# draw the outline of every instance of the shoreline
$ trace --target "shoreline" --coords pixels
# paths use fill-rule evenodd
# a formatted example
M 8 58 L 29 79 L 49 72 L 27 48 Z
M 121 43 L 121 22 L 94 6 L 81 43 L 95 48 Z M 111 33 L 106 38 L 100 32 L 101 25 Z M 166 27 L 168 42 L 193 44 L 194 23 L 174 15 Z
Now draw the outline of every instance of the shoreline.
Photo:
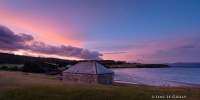
M 109 69 L 116 68 L 167 68 L 171 67 L 171 66 L 163 64 L 136 64 L 132 63 L 134 64 L 131 63 L 130 64 L 126 64 L 116 65 L 109 65 L 108 69 L 109 67 Z
M 135 84 L 151 86 L 171 87 L 200 87 L 199 79 L 197 75 L 198 75 L 199 70 L 193 69 L 187 70 L 180 70 L 177 68 L 173 69 L 167 68 L 167 70 L 160 68 L 158 71 L 155 67 L 155 69 L 148 68 L 150 69 L 146 68 L 145 68 L 141 70 L 139 68 L 137 69 L 130 70 L 128 69 L 121 70 L 115 69 L 117 70 L 113 69 L 115 72 L 115 76 L 114 81 L 119 83 L 132 84 L 136 85 Z M 194 70 L 195 70 L 193 73 L 191 72 Z M 197 76 L 194 76 L 195 75 Z
M 181 82 L 169 81 L 170 82 L 174 82 L 172 84 L 174 85 L 152 85 L 148 84 L 136 83 L 131 82 L 119 81 L 115 80 L 113 83 L 113 85 L 117 85 L 128 86 L 146 86 L 155 87 L 159 87 L 166 88 L 164 87 L 169 88 L 169 87 L 172 88 L 196 88 L 200 89 L 200 84 L 196 84 L 186 83 Z

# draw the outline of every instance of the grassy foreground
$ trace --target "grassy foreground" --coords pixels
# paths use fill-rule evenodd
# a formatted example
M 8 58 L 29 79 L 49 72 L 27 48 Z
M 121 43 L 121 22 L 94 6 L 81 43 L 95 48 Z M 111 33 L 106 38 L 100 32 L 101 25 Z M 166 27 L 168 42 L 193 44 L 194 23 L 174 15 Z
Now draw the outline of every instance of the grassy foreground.
M 0 100 L 200 100 L 200 89 L 190 88 L 164 88 L 158 87 L 140 86 L 134 85 L 136 86 L 121 86 L 117 85 L 109 86 L 99 85 L 77 84 L 69 84 L 64 83 L 61 81 L 56 79 L 55 76 L 50 76 L 38 74 L 30 74 L 19 72 L 14 72 L 0 71 Z M 175 95 L 188 96 L 184 99 L 152 99 L 152 95 L 160 95 L 158 96 L 167 95 Z

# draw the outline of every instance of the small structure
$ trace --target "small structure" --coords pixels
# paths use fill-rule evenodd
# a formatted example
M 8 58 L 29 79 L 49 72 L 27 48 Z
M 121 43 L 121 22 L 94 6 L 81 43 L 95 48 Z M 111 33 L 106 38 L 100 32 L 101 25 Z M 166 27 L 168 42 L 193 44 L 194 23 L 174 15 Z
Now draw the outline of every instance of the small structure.
M 106 68 L 102 65 L 94 61 L 89 61 L 87 62 L 81 62 L 73 66 L 72 66 L 68 69 L 63 72 L 63 81 L 71 82 L 86 83 L 91 83 L 108 84 L 112 84 L 113 80 L 113 78 L 114 72 L 109 69 Z

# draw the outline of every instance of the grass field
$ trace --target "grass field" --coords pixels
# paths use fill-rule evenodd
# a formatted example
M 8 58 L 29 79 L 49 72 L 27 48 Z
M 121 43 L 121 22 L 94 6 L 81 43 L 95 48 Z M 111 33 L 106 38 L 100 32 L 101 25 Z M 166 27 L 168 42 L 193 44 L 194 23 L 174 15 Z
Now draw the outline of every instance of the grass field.
M 55 76 L 50 76 L 38 74 L 30 74 L 20 72 L 16 72 L 0 71 L 0 100 L 200 100 L 200 89 L 181 87 L 183 88 L 172 88 L 141 86 L 136 85 L 130 86 L 122 85 L 124 86 L 116 85 L 110 86 L 98 85 L 80 84 L 64 83 L 56 78 Z M 171 95 L 182 96 L 186 96 L 186 98 L 184 99 L 152 99 L 152 95 L 155 96 L 155 95 L 162 96 Z

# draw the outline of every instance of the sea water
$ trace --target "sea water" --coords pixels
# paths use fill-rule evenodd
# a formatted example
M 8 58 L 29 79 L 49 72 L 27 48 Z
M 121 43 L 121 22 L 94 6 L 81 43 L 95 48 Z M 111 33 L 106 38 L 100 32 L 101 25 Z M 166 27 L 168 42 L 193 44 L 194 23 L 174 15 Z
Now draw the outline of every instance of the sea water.
M 114 81 L 123 83 L 138 84 L 156 86 L 189 86 L 200 85 L 200 68 L 182 68 L 171 67 L 167 68 L 123 68 L 111 69 L 115 72 Z

